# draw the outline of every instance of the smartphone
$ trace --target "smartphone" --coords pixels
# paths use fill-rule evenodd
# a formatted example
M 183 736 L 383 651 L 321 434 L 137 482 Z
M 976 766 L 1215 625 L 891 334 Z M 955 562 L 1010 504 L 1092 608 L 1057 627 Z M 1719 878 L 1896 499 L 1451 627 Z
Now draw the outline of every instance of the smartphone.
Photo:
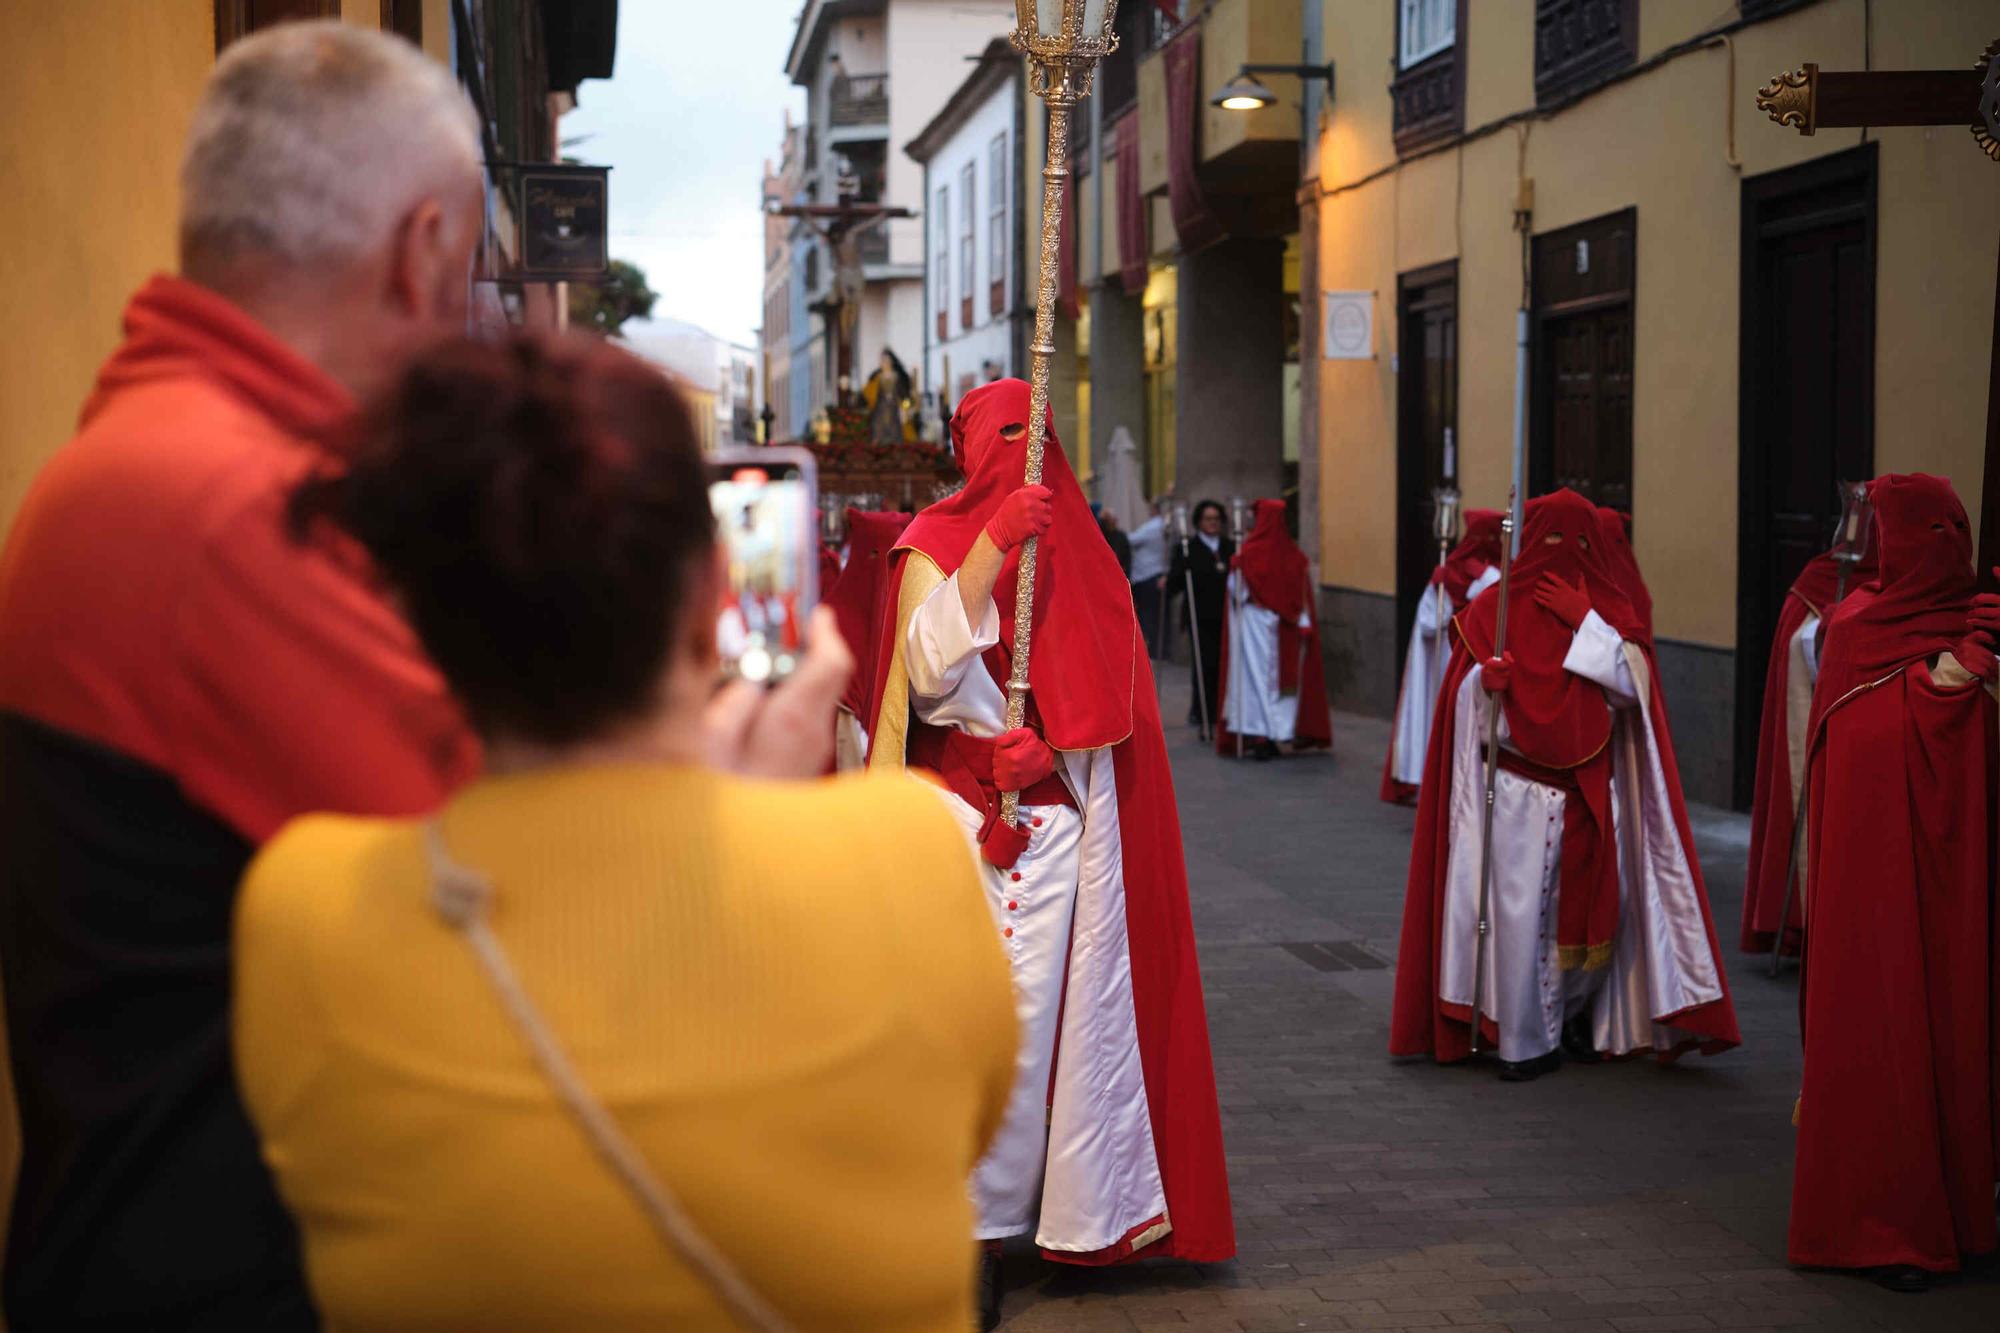
M 795 668 L 803 651 L 806 626 L 818 596 L 817 495 L 815 461 L 810 451 L 792 446 L 723 449 L 709 455 L 709 494 L 719 540 L 727 556 L 727 578 L 718 612 L 718 640 L 723 676 L 764 684 L 781 680 Z

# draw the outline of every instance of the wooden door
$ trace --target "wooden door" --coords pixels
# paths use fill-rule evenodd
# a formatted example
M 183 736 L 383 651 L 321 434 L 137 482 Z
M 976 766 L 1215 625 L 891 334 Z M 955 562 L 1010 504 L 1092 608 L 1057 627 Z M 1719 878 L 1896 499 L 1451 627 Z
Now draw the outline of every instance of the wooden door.
M 1756 752 L 1771 638 L 1790 585 L 1810 558 L 1827 548 L 1839 511 L 1837 483 L 1867 479 L 1873 472 L 1875 146 L 1870 146 L 1743 182 L 1739 481 L 1738 630 L 1734 794 L 1738 806 L 1747 806 L 1754 792 Z
M 1534 320 L 1529 487 L 1531 496 L 1567 486 L 1599 504 L 1633 510 L 1632 462 L 1633 289 L 1636 213 L 1628 210 L 1534 238 L 1533 265 Z
M 1441 486 L 1456 486 L 1456 393 L 1457 389 L 1456 264 L 1447 264 L 1404 275 L 1399 283 L 1397 528 L 1398 668 L 1405 653 L 1417 605 L 1437 561 L 1433 492 Z

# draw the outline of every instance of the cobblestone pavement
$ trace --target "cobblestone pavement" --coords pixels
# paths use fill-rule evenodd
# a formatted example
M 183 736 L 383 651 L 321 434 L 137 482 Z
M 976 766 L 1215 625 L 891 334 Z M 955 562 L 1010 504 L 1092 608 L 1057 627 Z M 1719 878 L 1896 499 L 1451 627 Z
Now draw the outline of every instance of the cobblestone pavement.
M 1735 949 L 1748 819 L 1696 810 L 1697 838 L 1745 1041 L 1739 1050 L 1662 1069 L 1647 1061 L 1566 1069 L 1529 1085 L 1501 1085 L 1489 1067 L 1392 1062 L 1385 1053 L 1395 953 L 1413 813 L 1376 800 L 1387 724 L 1337 716 L 1336 756 L 1235 763 L 1202 751 L 1189 728 L 1170 727 L 1239 1235 L 1239 1258 L 1210 1268 L 1164 1263 L 1106 1272 L 1059 1269 L 1025 1254 L 1009 1259 L 1005 1330 L 1201 1330 L 1224 1333 L 1360 1329 L 1518 1330 L 1522 1333 L 1750 1328 L 2000 1330 L 2000 1265 L 1986 1266 L 1921 1296 L 1897 1296 L 1851 1276 L 1795 1271 L 1783 1259 L 1792 1162 L 1789 1117 L 1799 1071 L 1794 973 L 1776 981 Z M 1170 688 L 1163 709 L 1177 719 L 1187 703 Z

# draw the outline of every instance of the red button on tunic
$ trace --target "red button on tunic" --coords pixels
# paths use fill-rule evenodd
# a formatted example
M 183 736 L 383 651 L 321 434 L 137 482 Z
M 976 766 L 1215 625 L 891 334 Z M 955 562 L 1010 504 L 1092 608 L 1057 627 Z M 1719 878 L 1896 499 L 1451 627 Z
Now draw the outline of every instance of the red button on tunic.
M 1022 873 L 1017 871 L 1011 873 L 1011 880 L 1017 882 L 1022 879 Z
M 1018 910 L 1018 902 L 1014 900 L 1010 900 L 1007 905 L 1008 910 L 1013 911 Z
M 1014 933 L 1013 928 L 1009 927 L 1003 930 L 1003 935 L 1010 938 Z

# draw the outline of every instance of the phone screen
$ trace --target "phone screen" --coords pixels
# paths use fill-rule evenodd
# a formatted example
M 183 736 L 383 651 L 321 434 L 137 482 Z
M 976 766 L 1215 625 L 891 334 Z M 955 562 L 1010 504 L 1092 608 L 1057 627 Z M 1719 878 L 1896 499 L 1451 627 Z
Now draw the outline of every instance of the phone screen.
M 727 579 L 718 613 L 718 643 L 724 675 L 756 682 L 775 682 L 793 671 L 803 650 L 806 624 L 817 598 L 818 565 L 816 495 L 811 455 L 802 450 L 764 448 L 711 455 L 709 493 L 718 535 L 727 557 Z

